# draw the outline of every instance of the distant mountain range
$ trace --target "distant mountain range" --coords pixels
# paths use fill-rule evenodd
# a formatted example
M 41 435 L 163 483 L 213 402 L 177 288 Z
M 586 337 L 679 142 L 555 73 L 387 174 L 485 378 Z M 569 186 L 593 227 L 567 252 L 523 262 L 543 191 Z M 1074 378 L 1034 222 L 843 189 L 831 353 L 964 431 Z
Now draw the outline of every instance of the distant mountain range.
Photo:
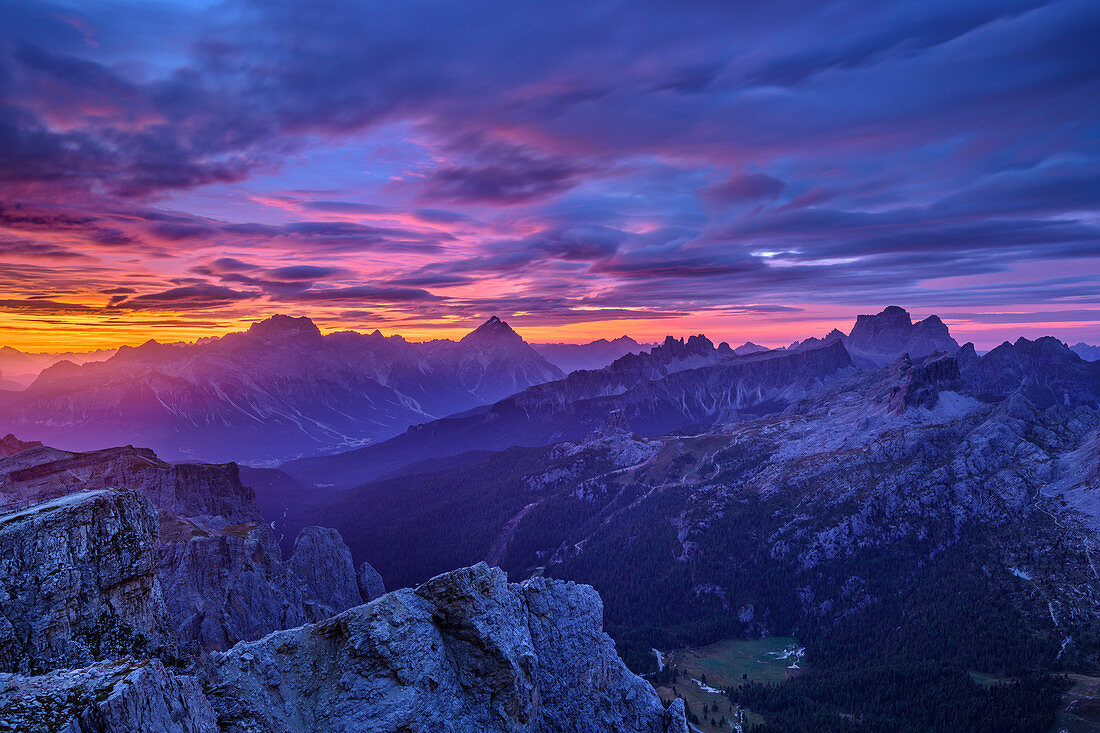
M 581 438 L 601 423 L 610 411 L 621 410 L 632 431 L 652 437 L 673 430 L 700 431 L 716 424 L 736 422 L 781 410 L 796 401 L 811 396 L 836 377 L 859 368 L 876 368 L 905 354 L 915 358 L 938 352 L 955 354 L 960 347 L 936 315 L 914 324 L 905 309 L 893 306 L 876 315 L 860 315 L 848 336 L 836 330 L 821 339 L 811 338 L 774 351 L 749 343 L 735 350 L 725 343 L 716 346 L 702 334 L 685 339 L 669 338 L 648 352 L 629 354 L 598 370 L 572 372 L 563 380 L 535 386 L 487 406 L 417 426 L 388 441 L 337 455 L 303 459 L 286 464 L 281 469 L 300 480 L 345 487 L 383 476 L 413 462 L 457 455 L 466 451 L 544 445 Z
M 718 422 L 732 422 L 780 410 L 793 401 L 812 395 L 834 376 L 853 368 L 852 360 L 840 342 L 795 353 L 765 352 L 740 358 L 727 348 L 718 350 L 704 336 L 694 336 L 686 341 L 670 339 L 646 354 L 626 356 L 602 370 L 574 372 L 562 380 L 532 387 L 491 405 L 411 428 L 407 433 L 379 444 L 332 456 L 301 459 L 285 464 L 282 469 L 298 479 L 346 487 L 383 475 L 415 461 L 445 457 L 486 448 L 498 450 L 512 446 L 538 446 L 579 439 L 598 427 L 611 411 L 621 410 L 632 430 L 644 435 L 657 435 L 678 429 L 696 433 Z
M 650 346 L 641 344 L 625 335 L 612 340 L 601 339 L 584 344 L 556 343 L 532 344 L 533 348 L 548 361 L 567 374 L 574 371 L 599 369 L 610 364 L 622 356 L 647 350 Z
M 31 384 L 41 371 L 61 361 L 67 361 L 78 364 L 94 361 L 104 361 L 116 353 L 117 349 L 104 349 L 84 352 L 40 353 L 24 352 L 9 346 L 0 347 L 0 389 L 22 389 Z
M 1095 361 L 1100 360 L 1100 346 L 1090 345 L 1083 342 L 1080 342 L 1070 347 L 1072 351 L 1086 361 Z
M 0 393 L 0 430 L 76 451 L 120 444 L 147 445 L 169 460 L 273 462 L 341 447 L 347 448 L 392 436 L 413 425 L 491 402 L 536 384 L 562 377 L 563 372 L 546 361 L 496 316 L 457 342 L 444 339 L 415 344 L 397 336 L 343 332 L 322 335 L 310 319 L 276 316 L 254 324 L 248 331 L 190 344 L 162 344 L 152 341 L 135 348 L 124 347 L 107 360 L 79 365 L 65 360 L 44 370 L 25 391 Z
M 385 460 L 370 459 L 372 477 L 412 456 L 442 457 L 469 449 L 485 449 L 474 423 L 492 419 L 498 432 L 491 446 L 544 444 L 590 428 L 613 404 L 624 410 L 635 429 L 650 433 L 679 425 L 705 425 L 774 410 L 818 388 L 828 378 L 821 373 L 782 383 L 790 356 L 840 344 L 843 349 L 826 352 L 818 366 L 835 370 L 879 367 L 906 353 L 914 358 L 936 352 L 955 353 L 960 347 L 936 315 L 915 323 L 903 308 L 892 306 L 874 316 L 860 316 L 848 335 L 837 330 L 774 350 L 750 342 L 733 349 L 700 336 L 668 340 L 649 349 L 628 337 L 577 344 L 530 344 L 496 316 L 459 340 L 407 341 L 401 337 L 348 331 L 323 335 L 309 319 L 278 315 L 252 325 L 248 331 L 188 344 L 148 342 L 138 347 L 69 354 L 29 354 L 8 348 L 0 349 L 0 371 L 18 376 L 0 394 L 0 430 L 76 451 L 120 444 L 148 445 L 169 460 L 230 461 L 271 466 L 290 460 L 344 452 L 399 437 L 384 450 Z M 343 475 L 339 482 L 369 476 L 324 469 L 323 462 L 302 464 L 319 475 Z M 555 400 L 565 406 L 552 422 L 541 419 Z M 564 385 L 523 394 L 527 389 L 566 377 Z M 671 378 L 676 372 L 705 368 L 712 371 Z M 1087 360 L 1093 347 L 1074 346 Z M 402 434 L 412 426 L 424 426 L 416 436 Z M 352 460 L 342 455 L 332 465 Z M 754 367 L 747 360 L 769 362 Z

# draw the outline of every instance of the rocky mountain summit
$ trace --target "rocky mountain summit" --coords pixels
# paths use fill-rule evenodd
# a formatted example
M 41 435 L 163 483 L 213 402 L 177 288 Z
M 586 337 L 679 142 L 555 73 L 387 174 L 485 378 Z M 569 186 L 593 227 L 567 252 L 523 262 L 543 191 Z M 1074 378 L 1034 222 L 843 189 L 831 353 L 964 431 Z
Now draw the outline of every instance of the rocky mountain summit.
M 1087 361 L 1096 361 L 1100 360 L 1100 346 L 1092 345 L 1082 342 L 1078 342 L 1071 347 L 1071 350 L 1083 359 Z
M 445 339 L 413 344 L 398 336 L 344 332 L 323 335 L 310 319 L 277 315 L 253 324 L 247 331 L 187 344 L 160 344 L 152 340 L 136 348 L 124 347 L 106 360 L 80 364 L 64 360 L 45 369 L 26 390 L 0 392 L 0 429 L 77 451 L 128 443 L 145 445 L 171 460 L 276 462 L 311 453 L 353 447 L 395 435 L 413 425 L 501 399 L 534 384 L 560 378 L 563 372 L 546 361 L 503 321 L 494 317 L 458 342 Z
M 882 366 L 903 354 L 915 358 L 938 352 L 953 353 L 959 349 L 959 344 L 951 337 L 947 327 L 937 316 L 933 315 L 913 324 L 908 312 L 897 306 L 889 306 L 877 315 L 860 315 L 845 342 L 854 358 L 867 360 L 875 366 Z
M 847 335 L 835 328 L 822 338 L 813 337 L 792 343 L 786 350 L 805 350 L 836 342 L 843 343 L 857 365 L 864 368 L 882 367 L 905 354 L 914 359 L 936 353 L 955 353 L 960 347 L 938 315 L 932 315 L 914 324 L 908 311 L 898 306 L 889 306 L 877 314 L 858 315 L 852 330 Z

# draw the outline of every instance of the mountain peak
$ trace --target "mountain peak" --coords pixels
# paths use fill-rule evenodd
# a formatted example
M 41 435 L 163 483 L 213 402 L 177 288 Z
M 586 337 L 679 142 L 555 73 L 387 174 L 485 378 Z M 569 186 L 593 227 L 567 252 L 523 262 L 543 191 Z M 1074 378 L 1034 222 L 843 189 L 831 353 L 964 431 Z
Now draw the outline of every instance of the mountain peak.
M 248 331 L 249 334 L 269 341 L 283 340 L 299 338 L 312 339 L 319 339 L 321 335 L 319 329 L 310 318 L 304 316 L 300 317 L 295 317 L 282 314 L 276 314 L 261 321 L 255 322 L 251 325 Z
M 897 306 L 889 306 L 876 315 L 859 315 L 846 342 L 856 355 L 880 366 L 907 352 L 912 358 L 937 352 L 954 353 L 960 347 L 951 336 L 947 327 L 938 316 L 932 315 L 914 324 L 907 310 Z
M 888 332 L 908 332 L 912 324 L 911 316 L 906 310 L 898 306 L 888 306 L 878 314 L 870 315 L 858 315 L 856 322 L 849 336 L 855 343 L 874 338 Z
M 494 315 L 474 330 L 461 339 L 461 343 L 482 342 L 520 342 L 524 340 L 505 321 Z
M 756 353 L 764 352 L 769 350 L 768 348 L 750 341 L 748 341 L 732 350 L 734 353 L 740 356 L 745 356 Z

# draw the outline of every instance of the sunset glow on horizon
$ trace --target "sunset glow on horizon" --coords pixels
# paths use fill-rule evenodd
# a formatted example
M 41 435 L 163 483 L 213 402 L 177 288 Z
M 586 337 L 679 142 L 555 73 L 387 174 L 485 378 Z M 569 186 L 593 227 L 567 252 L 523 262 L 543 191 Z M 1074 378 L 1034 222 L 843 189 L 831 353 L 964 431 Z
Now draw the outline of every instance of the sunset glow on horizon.
M 857 315 L 900 304 L 918 318 L 938 313 L 958 339 L 985 349 L 1024 335 L 1100 344 L 1100 60 L 1094 49 L 1100 10 L 1085 2 L 864 3 L 843 13 L 828 5 L 787 2 L 754 5 L 580 3 L 543 12 L 515 3 L 410 5 L 283 2 L 156 2 L 137 5 L 16 0 L 0 10 L 0 344 L 30 351 L 82 350 L 219 336 L 276 313 L 310 316 L 324 330 L 380 331 L 414 340 L 460 337 L 493 314 L 502 317 L 530 342 L 577 342 L 628 335 L 643 343 L 703 332 L 713 340 L 776 346 L 850 326 Z

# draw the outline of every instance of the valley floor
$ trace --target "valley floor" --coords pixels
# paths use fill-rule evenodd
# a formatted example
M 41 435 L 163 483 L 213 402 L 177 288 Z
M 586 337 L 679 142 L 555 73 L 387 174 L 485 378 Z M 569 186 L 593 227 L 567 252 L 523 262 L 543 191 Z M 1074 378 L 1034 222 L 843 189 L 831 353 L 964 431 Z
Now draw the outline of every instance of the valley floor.
M 802 649 L 794 637 L 767 637 L 757 640 L 727 639 L 707 646 L 677 650 L 659 655 L 664 674 L 648 675 L 665 704 L 678 697 L 684 699 L 687 710 L 699 719 L 690 725 L 696 730 L 708 733 L 748 730 L 755 724 L 762 722 L 761 717 L 730 702 L 724 690 L 747 681 L 766 682 L 780 682 L 802 673 Z
M 1060 733 L 1100 733 L 1100 676 L 1090 676 L 1072 673 L 1069 678 L 1073 686 L 1065 695 L 1063 706 L 1059 713 L 1054 730 Z

